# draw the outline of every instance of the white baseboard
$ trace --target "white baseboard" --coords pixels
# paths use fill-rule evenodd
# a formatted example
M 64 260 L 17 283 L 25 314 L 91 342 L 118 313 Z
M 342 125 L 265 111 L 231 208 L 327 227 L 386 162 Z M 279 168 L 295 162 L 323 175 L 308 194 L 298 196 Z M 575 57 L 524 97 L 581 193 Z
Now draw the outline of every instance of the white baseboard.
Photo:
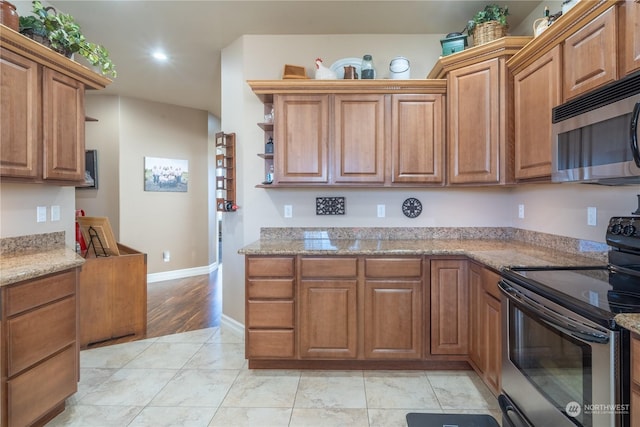
M 208 274 L 218 269 L 218 263 L 214 263 L 208 266 L 197 267 L 186 269 L 176 270 L 157 273 L 152 273 L 147 275 L 147 283 L 151 283 L 163 281 Z
M 220 326 L 223 327 L 223 326 L 229 331 L 236 335 L 241 336 L 239 337 L 244 337 L 245 331 L 245 326 L 239 322 L 234 319 L 222 314 L 220 321 Z

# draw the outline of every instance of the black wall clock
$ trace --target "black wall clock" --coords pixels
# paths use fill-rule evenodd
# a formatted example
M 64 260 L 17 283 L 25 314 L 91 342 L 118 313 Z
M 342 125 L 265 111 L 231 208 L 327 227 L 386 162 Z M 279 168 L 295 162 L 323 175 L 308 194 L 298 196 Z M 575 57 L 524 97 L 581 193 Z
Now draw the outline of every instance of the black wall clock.
M 408 198 L 403 202 L 402 206 L 402 210 L 405 216 L 411 218 L 415 218 L 421 214 L 422 210 L 422 204 L 418 199 L 414 198 Z

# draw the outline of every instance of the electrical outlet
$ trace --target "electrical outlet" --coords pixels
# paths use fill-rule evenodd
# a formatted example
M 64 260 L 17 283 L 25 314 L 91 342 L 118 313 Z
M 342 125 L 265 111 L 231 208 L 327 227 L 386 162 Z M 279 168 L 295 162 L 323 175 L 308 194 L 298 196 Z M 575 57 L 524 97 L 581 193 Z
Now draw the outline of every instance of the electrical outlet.
M 384 218 L 385 216 L 385 206 L 384 204 L 381 204 L 377 205 L 377 217 L 380 218 Z
M 39 223 L 48 221 L 47 220 L 47 210 L 46 206 L 38 206 L 37 209 L 37 222 Z
M 292 205 L 284 205 L 284 217 L 287 218 L 292 218 L 293 214 Z
M 164 251 L 163 252 L 163 261 L 165 262 L 169 262 L 170 260 L 170 251 L 166 250 Z
M 595 207 L 588 207 L 587 210 L 587 225 L 592 226 L 596 226 L 597 224 L 597 208 Z
M 51 213 L 50 211 L 51 218 L 50 218 L 52 222 L 55 221 L 60 221 L 60 206 L 58 205 L 52 205 L 51 208 Z
M 524 204 L 519 204 L 518 207 L 518 218 L 523 219 L 524 219 L 525 215 L 524 210 Z

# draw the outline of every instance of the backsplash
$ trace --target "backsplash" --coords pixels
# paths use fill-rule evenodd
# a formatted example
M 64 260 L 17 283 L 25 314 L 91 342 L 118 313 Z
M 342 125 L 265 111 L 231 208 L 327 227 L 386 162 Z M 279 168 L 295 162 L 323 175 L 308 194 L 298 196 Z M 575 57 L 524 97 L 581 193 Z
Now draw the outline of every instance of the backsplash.
M 41 250 L 65 247 L 65 231 L 57 232 L 5 238 L 0 239 L 0 254 L 4 254 L 30 251 L 35 250 Z
M 509 227 L 381 227 L 352 228 L 348 227 L 332 228 L 277 228 L 262 228 L 260 234 L 261 240 L 341 239 L 405 240 L 452 239 L 512 240 L 560 251 L 588 256 L 606 262 L 606 254 L 609 249 L 608 245 L 598 242 Z

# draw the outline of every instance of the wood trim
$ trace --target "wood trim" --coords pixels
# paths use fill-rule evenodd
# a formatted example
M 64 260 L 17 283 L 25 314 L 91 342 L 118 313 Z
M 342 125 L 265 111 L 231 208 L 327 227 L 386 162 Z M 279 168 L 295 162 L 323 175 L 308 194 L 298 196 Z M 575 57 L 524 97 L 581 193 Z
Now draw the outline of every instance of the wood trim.
M 406 80 L 398 80 L 381 79 L 377 80 L 248 80 L 247 82 L 253 91 L 263 103 L 273 103 L 273 94 L 383 94 L 404 93 L 419 94 L 423 93 L 434 94 L 445 94 L 447 86 L 446 81 L 442 79 Z
M 598 1 L 582 1 L 577 3 L 566 15 L 562 16 L 546 30 L 516 53 L 508 60 L 507 65 L 510 71 L 515 74 L 527 67 L 556 46 L 562 43 L 569 37 L 574 34 L 609 8 L 620 2 L 622 0 L 600 0 Z
M 532 37 L 526 36 L 507 36 L 479 46 L 473 47 L 457 53 L 442 57 L 437 61 L 434 67 L 428 75 L 426 79 L 443 79 L 450 71 L 490 59 L 506 56 L 510 56 L 514 55 L 518 52 L 532 40 Z
M 109 78 L 105 77 L 78 63 L 73 61 L 37 42 L 15 31 L 10 28 L 0 24 L 0 46 L 31 60 L 63 74 L 86 85 L 87 88 L 94 89 L 104 89 L 112 82 Z

